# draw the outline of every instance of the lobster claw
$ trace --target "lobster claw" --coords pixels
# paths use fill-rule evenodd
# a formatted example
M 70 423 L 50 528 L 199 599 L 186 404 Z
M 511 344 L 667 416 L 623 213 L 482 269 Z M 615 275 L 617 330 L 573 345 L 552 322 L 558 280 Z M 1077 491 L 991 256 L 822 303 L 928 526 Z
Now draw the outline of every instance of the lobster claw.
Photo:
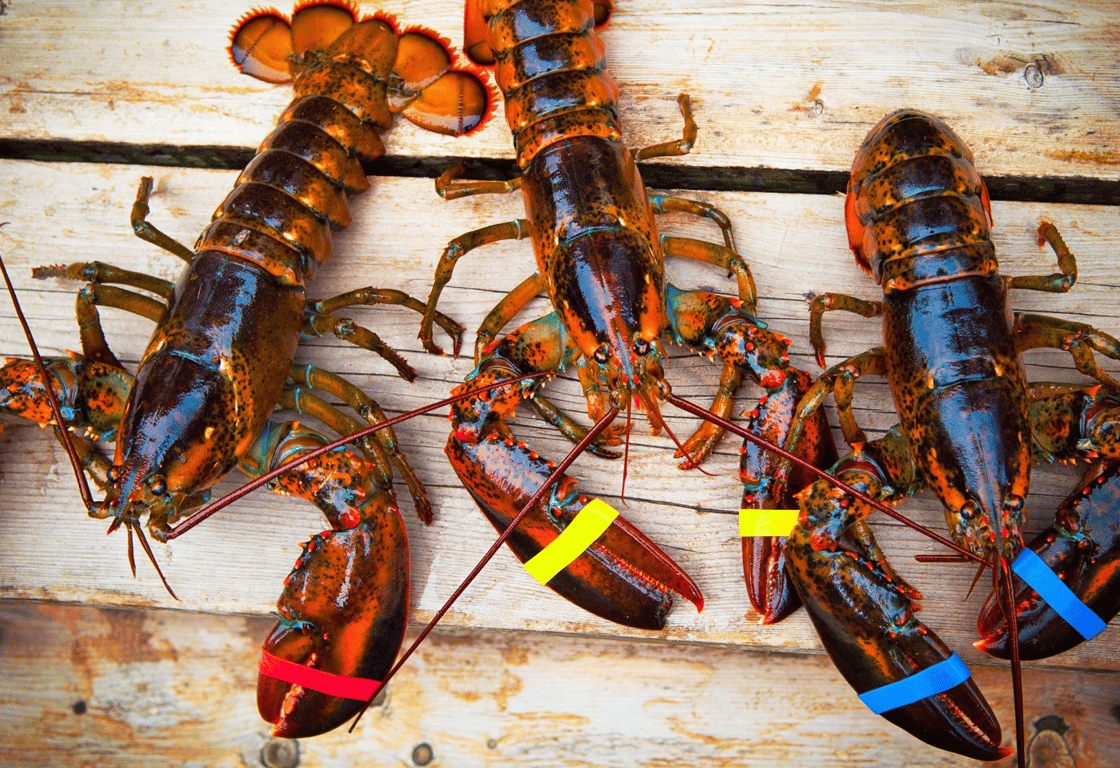
M 748 595 L 753 607 L 762 615 L 761 624 L 766 625 L 777 623 L 797 610 L 801 602 L 785 570 L 784 536 L 745 536 L 741 539 L 744 574 Z M 746 440 L 741 450 L 740 477 L 744 484 L 742 509 L 785 508 L 797 507 L 796 494 L 813 482 L 814 475 L 795 465 L 786 477 L 779 476 L 780 457 Z M 802 371 L 789 368 L 786 379 L 779 391 L 769 393 L 750 415 L 749 429 L 776 444 L 785 443 L 796 406 L 811 384 L 811 379 Z M 796 455 L 821 468 L 831 467 L 838 459 L 835 443 L 824 412 L 817 409 L 804 424 L 794 451 Z M 775 488 L 778 497 L 773 499 Z
M 257 688 L 258 709 L 263 719 L 274 724 L 273 735 L 298 739 L 324 733 L 342 724 L 359 711 L 392 666 L 401 645 L 407 621 L 409 592 L 409 559 L 406 528 L 396 507 L 384 504 L 374 517 L 365 511 L 363 521 L 348 530 L 326 532 L 311 538 L 288 580 L 277 606 L 282 616 L 262 646 L 262 669 Z M 268 675 L 268 655 L 343 679 L 334 682 L 354 684 L 354 698 L 333 695 Z
M 549 587 L 574 604 L 611 622 L 640 629 L 662 629 L 672 602 L 671 593 L 675 592 L 702 609 L 703 597 L 692 579 L 670 558 L 628 521 L 619 515 L 594 544 L 546 583 Z M 550 463 L 511 440 L 501 440 L 494 436 L 476 443 L 458 439 L 453 432 L 445 450 L 457 474 L 494 527 L 502 532 L 552 473 Z M 578 497 L 575 480 L 564 474 L 553 489 L 551 499 L 534 507 L 506 542 L 521 562 L 526 562 L 552 542 L 580 511 L 588 499 Z
M 1060 504 L 1054 524 L 1034 539 L 1029 546 L 1086 607 L 1106 623 L 1120 612 L 1120 512 L 1120 483 L 1117 479 L 1120 463 L 1098 463 L 1091 465 L 1078 487 Z M 1020 657 L 1029 660 L 1045 658 L 1065 652 L 1084 641 L 1085 637 L 1041 598 L 1035 590 L 1017 577 L 1015 597 Z M 1008 627 L 995 594 L 989 597 L 980 614 L 977 627 L 982 638 L 975 646 L 999 659 L 1011 656 Z
M 811 619 L 834 665 L 860 695 L 914 675 L 952 657 L 950 649 L 914 616 L 914 608 L 909 599 L 876 568 L 847 550 L 814 551 L 807 531 L 797 526 L 786 542 L 787 566 Z M 979 760 L 996 760 L 1012 753 L 1000 746 L 1002 735 L 998 720 L 971 677 L 941 693 L 881 713 L 884 718 L 931 745 Z

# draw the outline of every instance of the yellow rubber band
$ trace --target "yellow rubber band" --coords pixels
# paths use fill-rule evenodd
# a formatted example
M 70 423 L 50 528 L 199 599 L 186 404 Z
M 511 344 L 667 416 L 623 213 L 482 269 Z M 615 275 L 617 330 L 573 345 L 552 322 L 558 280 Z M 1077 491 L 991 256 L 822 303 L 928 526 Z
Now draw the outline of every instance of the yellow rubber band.
M 788 536 L 797 522 L 800 510 L 796 509 L 739 509 L 739 531 L 741 537 L 782 536 Z
M 619 513 L 609 505 L 599 499 L 593 499 L 585 505 L 560 535 L 536 555 L 524 563 L 525 570 L 543 585 L 547 583 L 568 565 L 584 552 L 604 533 Z

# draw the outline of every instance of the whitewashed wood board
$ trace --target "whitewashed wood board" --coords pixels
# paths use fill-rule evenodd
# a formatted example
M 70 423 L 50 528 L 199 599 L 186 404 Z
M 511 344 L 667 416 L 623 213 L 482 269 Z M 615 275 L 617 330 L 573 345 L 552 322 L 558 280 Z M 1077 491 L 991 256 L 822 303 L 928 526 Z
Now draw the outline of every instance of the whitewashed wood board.
M 1007 176 L 1072 176 L 1116 181 L 1120 158 L 1120 69 L 1115 65 L 1120 49 L 1113 2 L 823 2 L 791 5 L 731 0 L 664 2 L 622 0 L 604 32 L 610 69 L 621 89 L 621 118 L 635 147 L 679 136 L 680 120 L 674 100 L 678 91 L 691 93 L 701 131 L 698 146 L 682 165 L 847 171 L 855 148 L 876 120 L 900 107 L 916 107 L 941 115 L 971 144 L 984 174 Z M 0 21 L 0 45 L 5 63 L 0 80 L 0 137 L 187 146 L 256 147 L 289 97 L 289 91 L 238 76 L 226 54 L 228 30 L 249 6 L 213 0 L 150 4 L 113 0 L 15 0 Z M 476 137 L 451 143 L 404 124 L 395 128 L 388 143 L 392 154 L 511 158 L 510 140 L 499 108 L 498 118 Z M 450 0 L 387 0 L 360 4 L 363 12 L 385 10 L 408 24 L 431 27 L 458 45 L 461 41 L 462 3 Z
M 0 601 L 0 712 L 0 763 L 15 768 L 50 765 L 191 766 L 235 767 L 293 765 L 262 760 L 263 754 L 296 749 L 301 768 L 330 768 L 357 765 L 411 766 L 423 744 L 430 748 L 434 768 L 472 768 L 476 766 L 724 766 L 824 765 L 869 768 L 975 766 L 979 763 L 929 748 L 865 709 L 825 658 L 745 652 L 734 648 L 571 637 L 552 634 L 436 631 L 351 735 L 342 730 L 297 743 L 271 739 L 256 712 L 253 673 L 259 639 L 268 626 L 262 617 L 219 616 L 155 609 L 123 609 Z M 1105 768 L 1116 764 L 1120 743 L 1115 717 L 1114 675 L 1048 669 L 1026 676 L 1029 751 L 1031 768 Z M 1012 718 L 1002 669 L 978 668 L 974 673 L 1009 731 Z M 1009 768 L 1009 759 L 991 765 Z

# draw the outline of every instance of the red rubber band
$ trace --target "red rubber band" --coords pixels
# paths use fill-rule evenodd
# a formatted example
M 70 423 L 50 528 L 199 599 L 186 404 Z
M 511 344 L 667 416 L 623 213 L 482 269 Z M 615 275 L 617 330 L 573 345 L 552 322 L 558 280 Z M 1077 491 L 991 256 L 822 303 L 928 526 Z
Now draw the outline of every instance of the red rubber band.
M 259 671 L 262 675 L 336 697 L 365 701 L 370 700 L 381 685 L 381 681 L 338 675 L 308 667 L 277 657 L 262 648 L 259 664 Z

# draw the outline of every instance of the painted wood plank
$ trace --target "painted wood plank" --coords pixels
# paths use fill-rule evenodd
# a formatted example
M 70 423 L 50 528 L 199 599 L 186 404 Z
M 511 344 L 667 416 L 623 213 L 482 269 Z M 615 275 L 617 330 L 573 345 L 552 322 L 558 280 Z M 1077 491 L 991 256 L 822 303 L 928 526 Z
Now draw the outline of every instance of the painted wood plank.
M 918 107 L 943 116 L 972 145 L 984 174 L 1006 176 L 1072 176 L 1116 181 L 1118 168 L 1120 72 L 1114 65 L 1120 50 L 1111 2 L 888 3 L 835 1 L 793 5 L 727 0 L 673 3 L 636 0 L 620 3 L 604 34 L 610 68 L 622 92 L 621 116 L 631 144 L 641 146 L 679 135 L 680 121 L 674 100 L 678 90 L 692 94 L 701 131 L 698 146 L 682 165 L 734 167 L 738 176 L 720 183 L 743 183 L 744 169 L 848 170 L 853 152 L 869 128 L 885 114 L 902 107 Z M 93 4 L 71 0 L 16 2 L 0 20 L 0 48 L 6 52 L 5 72 L 0 73 L 0 138 L 49 139 L 199 146 L 256 147 L 290 97 L 287 89 L 268 86 L 237 75 L 226 58 L 227 33 L 244 7 L 214 0 L 149 5 L 113 0 Z M 479 135 L 463 142 L 438 138 L 407 125 L 394 128 L 389 152 L 412 156 L 512 157 L 508 134 L 501 116 Z M 457 43 L 461 38 L 461 3 L 450 0 L 386 0 L 379 4 L 362 3 L 362 11 L 386 10 L 406 23 L 429 26 Z
M 268 613 L 295 556 L 297 542 L 323 525 L 307 506 L 260 492 L 168 546 L 158 548 L 159 561 L 183 602 L 173 603 L 145 562 L 134 580 L 127 568 L 123 536 L 104 537 L 105 522 L 85 518 L 62 449 L 36 428 L 9 421 L 0 442 L 5 499 L 0 531 L 1 596 L 118 605 L 179 607 L 219 612 Z M 804 617 L 798 615 L 778 627 L 760 627 L 743 591 L 734 511 L 739 503 L 736 442 L 726 440 L 708 466 L 711 476 L 677 471 L 667 437 L 650 438 L 639 423 L 633 433 L 626 505 L 619 501 L 618 463 L 582 456 L 574 471 L 587 489 L 619 507 L 694 576 L 708 600 L 703 615 L 678 605 L 663 633 L 628 631 L 586 615 L 535 584 L 508 553 L 501 553 L 444 621 L 454 626 L 559 631 L 819 652 L 819 643 Z M 10 222 L 0 229 L 0 246 L 45 353 L 57 354 L 78 344 L 72 315 L 74 285 L 29 279 L 28 265 L 94 258 L 173 279 L 180 264 L 132 235 L 125 222 L 142 168 L 5 162 L 0 163 L 0 201 Z M 823 287 L 872 298 L 875 292 L 846 251 L 841 198 L 713 192 L 702 196 L 728 212 L 761 292 L 760 315 L 793 341 L 793 364 L 816 370 L 807 354 L 805 295 Z M 460 232 L 520 215 L 517 197 L 479 197 L 443 204 L 424 180 L 379 178 L 356 206 L 355 224 L 337 238 L 336 257 L 311 290 L 322 297 L 369 282 L 425 296 L 441 244 Z M 1054 257 L 1036 246 L 1034 232 L 1041 215 L 1057 223 L 1080 258 L 1077 289 L 1063 296 L 1018 292 L 1016 308 L 1060 313 L 1120 334 L 1112 299 L 1117 288 L 1112 260 L 1120 239 L 1115 208 L 995 203 L 996 239 L 1006 274 L 1049 273 Z M 408 499 L 402 499 L 412 543 L 414 619 L 429 618 L 495 536 L 440 455 L 448 430 L 442 415 L 429 415 L 400 426 L 397 433 L 435 503 L 437 522 L 427 530 L 412 518 Z M 331 367 L 370 391 L 392 415 L 444 397 L 473 367 L 468 357 L 436 357 L 420 353 L 415 315 L 390 308 L 353 314 L 405 353 L 421 375 L 411 386 L 396 378 L 386 363 L 337 341 L 310 343 L 299 360 Z M 887 549 L 905 576 L 926 592 L 926 617 L 971 664 L 990 663 L 970 647 L 980 593 L 963 604 L 972 568 L 919 565 L 910 556 L 937 549 L 900 525 L 878 524 Z M 462 262 L 440 306 L 473 330 L 500 296 L 499 271 L 512 283 L 533 269 L 528 247 L 512 242 L 495 245 Z M 189 243 L 236 175 L 228 172 L 150 169 L 157 179 L 152 221 Z M 718 382 L 718 368 L 707 361 L 679 352 L 667 374 L 677 393 L 705 403 Z M 839 316 L 826 323 L 830 363 L 873 345 L 878 332 L 873 322 Z M 1039 468 L 1029 505 L 1037 529 L 1076 479 L 1072 468 Z M 1050 663 L 1113 671 L 1120 667 L 1120 636 L 1112 626 L 1097 640 Z M 108 336 L 126 363 L 134 364 L 148 339 L 148 324 L 108 309 L 103 314 Z M 866 382 L 857 397 L 860 417 L 873 435 L 890 426 L 889 394 L 881 383 Z M 1036 380 L 1077 380 L 1064 352 L 1038 352 L 1029 356 L 1028 374 Z M 569 445 L 529 416 L 521 417 L 517 432 L 546 455 L 559 459 Z M 723 275 L 696 265 L 672 264 L 672 278 L 683 285 L 731 290 Z M 27 354 L 7 305 L 0 312 L 0 354 Z M 583 411 L 577 383 L 560 378 L 548 391 L 559 405 L 577 416 Z M 921 496 L 905 508 L 926 525 L 941 526 L 935 502 Z M 711 238 L 713 228 L 670 217 L 664 230 Z M 673 432 L 687 436 L 695 422 L 669 412 Z
M 293 766 L 276 756 L 298 750 L 299 766 L 422 765 L 423 744 L 431 750 L 430 766 L 703 766 L 972 766 L 978 763 L 934 750 L 869 712 L 853 697 L 838 695 L 847 687 L 825 659 L 710 647 L 568 637 L 551 634 L 437 631 L 352 734 L 341 731 L 298 742 L 270 739 L 255 710 L 253 673 L 259 636 L 266 630 L 264 619 L 158 610 L 102 608 L 4 601 L 0 603 L 0 710 L 0 762 L 12 768 L 55 764 Z M 1031 766 L 1111 767 L 1120 751 L 1110 677 L 1083 671 L 1047 670 L 1026 678 L 1028 735 Z M 977 680 L 986 691 L 1002 684 L 1002 670 L 978 669 Z M 1011 720 L 1009 699 L 998 692 L 991 703 L 1007 725 Z

